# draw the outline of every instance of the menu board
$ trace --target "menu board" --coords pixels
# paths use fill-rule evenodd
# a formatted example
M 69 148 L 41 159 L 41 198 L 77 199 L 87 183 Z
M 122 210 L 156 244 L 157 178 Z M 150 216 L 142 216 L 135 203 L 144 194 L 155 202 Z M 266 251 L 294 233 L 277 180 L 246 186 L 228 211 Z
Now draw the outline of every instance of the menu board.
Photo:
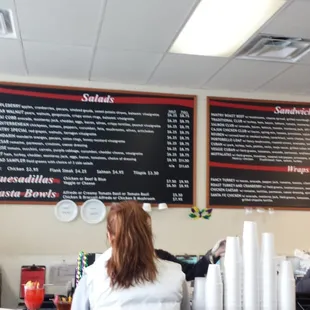
M 282 102 L 263 102 L 247 100 L 233 100 L 221 98 L 208 99 L 208 168 L 209 172 L 208 187 L 208 202 L 211 207 L 266 207 L 290 209 L 305 209 L 310 207 L 310 104 Z
M 192 96 L 180 96 L 85 89 L 41 87 L 37 86 L 0 84 L 0 202 L 35 203 L 47 203 L 67 199 L 79 202 L 94 198 L 106 202 L 129 200 L 152 203 L 164 202 L 173 206 L 188 206 L 194 204 L 195 130 L 195 106 L 196 98 Z

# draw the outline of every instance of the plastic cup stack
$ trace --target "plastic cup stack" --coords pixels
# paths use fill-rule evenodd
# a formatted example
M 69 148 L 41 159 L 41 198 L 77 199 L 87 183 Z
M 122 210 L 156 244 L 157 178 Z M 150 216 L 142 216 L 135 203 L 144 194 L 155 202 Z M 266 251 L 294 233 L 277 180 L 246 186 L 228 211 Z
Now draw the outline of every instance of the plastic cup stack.
M 223 286 L 220 268 L 220 265 L 210 265 L 208 269 L 205 286 L 205 310 L 223 310 Z
M 259 289 L 259 272 L 260 272 L 258 241 L 257 226 L 255 222 L 245 221 L 243 229 L 243 297 L 243 310 L 260 310 Z
M 296 308 L 295 282 L 294 277 L 291 261 L 283 261 L 281 262 L 280 271 L 278 285 L 279 285 L 278 292 L 278 299 L 279 309 L 284 310 L 295 310 Z
M 194 289 L 192 305 L 192 310 L 205 310 L 205 303 L 206 295 L 205 297 L 206 287 L 206 278 L 204 277 L 196 277 L 194 281 Z
M 242 256 L 239 237 L 227 237 L 226 244 L 226 251 L 224 261 L 224 276 L 222 281 L 220 265 L 209 265 L 208 273 L 206 278 L 195 278 L 192 310 L 274 310 L 278 309 L 283 310 L 295 310 L 296 305 L 295 286 L 295 282 L 292 264 L 289 260 L 281 263 L 280 273 L 277 277 L 274 235 L 271 233 L 262 233 L 261 257 L 259 253 L 257 226 L 255 222 L 245 221 L 243 229 Z
M 226 244 L 226 249 L 224 265 L 224 310 L 240 310 L 242 305 L 241 298 L 242 264 L 241 259 L 240 246 L 240 242 L 238 237 L 227 237 Z
M 240 279 L 241 287 L 240 291 L 241 299 L 241 305 L 243 305 L 243 260 L 241 248 L 240 242 L 240 238 L 238 236 L 238 251 L 240 254 L 240 266 L 241 264 L 240 271 Z
M 270 233 L 263 233 L 262 236 L 261 259 L 261 295 L 260 293 L 261 301 L 261 310 L 272 310 L 277 309 L 277 277 L 275 257 L 274 240 L 274 235 Z

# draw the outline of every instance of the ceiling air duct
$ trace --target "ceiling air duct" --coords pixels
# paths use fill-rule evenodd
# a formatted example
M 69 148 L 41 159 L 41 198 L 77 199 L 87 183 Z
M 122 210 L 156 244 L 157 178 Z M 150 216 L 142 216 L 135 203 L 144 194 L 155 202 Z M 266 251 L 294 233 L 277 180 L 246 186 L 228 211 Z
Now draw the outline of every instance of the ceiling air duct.
M 0 9 L 0 38 L 16 38 L 16 33 L 14 27 L 13 20 L 13 16 L 11 11 L 10 10 Z
M 300 38 L 284 37 L 270 35 L 264 34 L 260 34 L 257 36 L 240 49 L 235 58 L 241 59 L 260 60 L 266 61 L 289 62 L 294 63 L 310 51 L 310 40 Z

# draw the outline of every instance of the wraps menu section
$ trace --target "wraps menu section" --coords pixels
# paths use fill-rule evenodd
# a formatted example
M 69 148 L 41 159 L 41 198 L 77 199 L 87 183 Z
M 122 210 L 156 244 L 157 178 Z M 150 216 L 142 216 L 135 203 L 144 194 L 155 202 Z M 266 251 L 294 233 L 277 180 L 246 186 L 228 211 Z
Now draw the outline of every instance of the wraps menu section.
M 295 103 L 246 101 L 245 100 L 213 99 L 209 98 L 208 103 L 208 160 L 209 177 L 208 182 L 208 202 L 211 207 L 240 207 L 253 206 L 294 209 L 295 208 L 310 208 L 310 104 Z
M 97 90 L 83 90 L 71 88 L 55 88 L 24 85 L 0 84 L 0 202 L 54 202 L 64 199 L 69 199 L 79 202 L 94 198 L 107 202 L 127 200 L 136 200 L 142 202 L 158 203 L 163 202 L 178 206 L 194 204 L 194 160 L 195 96 L 179 96 Z

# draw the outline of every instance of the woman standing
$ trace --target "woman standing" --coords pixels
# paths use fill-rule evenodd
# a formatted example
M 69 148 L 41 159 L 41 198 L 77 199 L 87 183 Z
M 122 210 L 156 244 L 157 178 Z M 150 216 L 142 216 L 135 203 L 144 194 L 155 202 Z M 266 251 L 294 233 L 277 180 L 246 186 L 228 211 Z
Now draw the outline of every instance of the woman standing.
M 179 264 L 158 259 L 155 253 L 149 215 L 133 201 L 112 204 L 107 220 L 107 231 L 111 249 L 107 251 L 91 266 L 86 269 L 83 277 L 79 283 L 75 292 L 71 310 L 117 310 L 121 309 L 130 310 L 189 310 L 189 301 L 185 277 Z

